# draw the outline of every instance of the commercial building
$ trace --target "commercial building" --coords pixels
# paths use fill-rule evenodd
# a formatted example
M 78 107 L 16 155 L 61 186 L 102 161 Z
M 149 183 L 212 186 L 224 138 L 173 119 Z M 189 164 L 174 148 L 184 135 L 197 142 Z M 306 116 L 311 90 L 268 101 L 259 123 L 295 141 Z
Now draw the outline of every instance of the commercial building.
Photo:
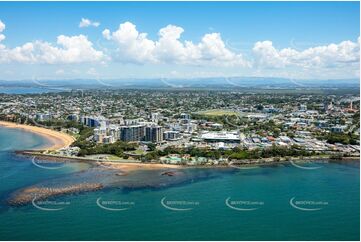
M 36 120 L 41 121 L 47 121 L 51 119 L 51 115 L 46 113 L 45 114 L 41 113 L 37 113 L 36 116 Z
M 79 115 L 75 114 L 71 114 L 69 115 L 68 115 L 67 119 L 71 121 L 77 121 L 75 122 L 79 121 Z
M 159 142 L 163 141 L 163 130 L 161 126 L 155 125 L 151 125 L 153 126 L 147 126 L 145 129 L 145 141 L 149 141 L 155 143 L 161 143 Z
M 120 140 L 127 142 L 138 141 L 142 141 L 144 137 L 145 129 L 146 128 L 142 125 L 131 125 L 129 126 L 121 126 L 120 129 Z
M 108 126 L 109 124 L 109 119 L 108 121 L 105 117 L 99 116 L 85 116 L 81 117 L 81 123 L 89 127 L 95 127 L 104 126 Z
M 307 111 L 307 105 L 303 104 L 300 104 L 299 107 L 299 111 Z
M 197 129 L 197 124 L 192 123 L 188 123 L 186 124 L 182 124 L 181 126 L 181 130 L 184 132 L 188 133 L 192 133 L 196 131 Z
M 160 118 L 160 114 L 158 113 L 152 113 L 151 116 L 151 121 L 155 123 L 159 123 L 158 122 Z
M 331 127 L 331 132 L 336 133 L 342 133 L 346 130 L 347 126 L 345 125 L 335 125 L 337 126 Z
M 164 139 L 166 140 L 173 141 L 181 139 L 181 135 L 179 131 L 165 131 L 163 134 Z
M 115 139 L 113 140 L 119 140 L 120 138 L 120 130 L 119 126 L 115 125 L 109 125 L 108 132 L 109 136 L 111 136 Z
M 98 127 L 100 128 L 95 128 L 94 131 L 94 140 L 98 143 L 103 143 L 104 141 L 104 139 L 107 135 L 107 131 L 105 127 Z
M 241 135 L 239 132 L 235 131 L 233 132 L 222 131 L 218 132 L 205 132 L 200 135 L 200 139 L 201 139 L 205 142 L 215 142 L 234 143 L 240 143 L 241 139 Z
M 127 126 L 132 125 L 137 125 L 141 122 L 144 122 L 144 119 L 140 118 L 136 119 L 128 119 L 124 120 L 124 124 Z
M 182 118 L 180 119 L 188 120 L 192 119 L 191 118 L 190 114 L 185 113 L 181 113 L 180 117 Z

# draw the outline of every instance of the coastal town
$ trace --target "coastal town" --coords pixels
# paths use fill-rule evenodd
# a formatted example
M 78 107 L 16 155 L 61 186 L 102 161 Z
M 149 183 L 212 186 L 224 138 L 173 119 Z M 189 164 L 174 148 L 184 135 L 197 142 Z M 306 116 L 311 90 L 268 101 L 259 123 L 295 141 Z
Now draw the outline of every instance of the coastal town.
M 53 0 L 0 1 L 0 241 L 145 241 L 195 242 L 200 241 L 360 241 L 360 134 L 361 104 L 360 95 L 361 1 L 238 0 L 234 1 L 156 0 L 145 1 Z
M 106 161 L 147 162 L 182 165 L 213 165 L 248 162 L 254 160 L 276 161 L 300 157 L 332 158 L 359 157 L 360 151 L 359 141 L 360 123 L 359 114 L 360 100 L 358 94 L 308 93 L 302 92 L 288 93 L 240 91 L 176 90 L 121 90 L 73 90 L 69 92 L 54 92 L 38 94 L 0 94 L 0 120 L 21 124 L 30 125 L 62 132 L 75 138 L 71 145 L 59 149 L 42 151 L 47 155 Z

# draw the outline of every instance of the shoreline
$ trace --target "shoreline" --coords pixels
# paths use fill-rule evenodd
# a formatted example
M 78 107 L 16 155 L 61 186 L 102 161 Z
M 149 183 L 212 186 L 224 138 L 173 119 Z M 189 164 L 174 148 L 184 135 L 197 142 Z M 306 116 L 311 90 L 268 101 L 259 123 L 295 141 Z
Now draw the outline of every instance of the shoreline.
M 360 161 L 360 157 L 345 157 L 336 160 L 331 158 L 328 156 L 321 156 L 299 157 L 283 157 L 278 160 L 274 160 L 274 158 L 265 158 L 254 160 L 240 160 L 236 162 L 229 164 L 207 165 L 183 165 L 171 164 L 152 162 L 145 163 L 139 162 L 130 162 L 104 161 L 100 161 L 96 159 L 92 159 L 85 157 L 72 157 L 39 153 L 42 151 L 26 150 L 25 150 L 15 152 L 20 155 L 37 157 L 56 162 L 64 162 L 69 161 L 82 162 L 90 164 L 99 166 L 104 168 L 120 170 L 125 172 L 129 172 L 139 170 L 146 170 L 153 169 L 151 170 L 162 169 L 176 169 L 199 168 L 231 168 L 244 167 L 244 168 L 256 166 L 260 166 L 275 165 L 280 164 L 291 163 L 291 161 L 297 162 L 304 163 L 315 161 L 325 161 L 331 163 L 339 161 L 344 163 Z
M 295 165 L 292 161 L 299 163 L 319 162 L 348 164 L 359 167 L 359 157 L 348 157 L 345 159 L 335 160 L 328 157 L 312 156 L 314 157 L 289 157 L 275 160 L 271 159 L 265 159 L 241 161 L 238 163 L 211 165 L 181 165 L 158 163 L 123 162 L 109 161 L 101 161 L 84 157 L 70 157 L 48 154 L 42 154 L 41 151 L 27 150 L 14 152 L 19 155 L 31 156 L 50 161 L 57 162 L 83 162 L 100 169 L 100 171 L 113 170 L 115 176 L 125 176 L 132 175 L 133 172 L 145 170 L 156 171 L 163 171 L 158 175 L 163 176 L 176 177 L 187 169 L 247 169 L 277 166 L 291 164 Z M 58 187 L 45 186 L 38 186 L 34 185 L 17 190 L 7 201 L 10 206 L 20 206 L 28 204 L 36 199 L 40 201 L 53 197 L 101 190 L 107 186 L 101 181 L 97 181 L 95 182 L 87 182 L 77 183 L 70 185 L 66 185 Z
M 4 121 L 0 121 L 0 127 L 19 129 L 36 134 L 44 138 L 48 141 L 49 144 L 45 144 L 47 145 L 34 150 L 57 150 L 63 148 L 69 147 L 75 140 L 75 138 L 67 134 L 56 131 L 49 129 L 34 126 Z
M 179 165 L 168 164 L 156 163 L 146 163 L 124 162 L 120 163 L 108 161 L 103 161 L 100 166 L 111 169 L 119 170 L 126 173 L 139 170 L 149 170 L 170 169 L 180 169 L 187 168 L 187 167 Z
M 171 168 L 175 169 L 190 168 L 194 166 L 187 166 L 171 164 L 156 163 L 128 162 L 104 161 L 100 161 L 96 159 L 92 159 L 84 157 L 72 157 L 41 153 L 42 150 L 20 150 L 15 152 L 17 155 L 21 155 L 31 157 L 35 157 L 41 160 L 43 159 L 48 161 L 57 162 L 83 162 L 91 165 L 95 165 L 107 169 L 114 169 L 123 171 L 127 172 L 145 169 L 153 169 L 151 170 Z

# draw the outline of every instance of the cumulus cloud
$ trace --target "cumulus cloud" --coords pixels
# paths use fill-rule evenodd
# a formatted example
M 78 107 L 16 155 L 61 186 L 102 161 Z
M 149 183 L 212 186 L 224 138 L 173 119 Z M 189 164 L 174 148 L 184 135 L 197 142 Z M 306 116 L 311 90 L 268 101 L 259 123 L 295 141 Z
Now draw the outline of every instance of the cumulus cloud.
M 36 46 L 40 52 L 37 57 L 37 59 L 46 63 L 74 63 L 89 62 L 100 61 L 104 56 L 102 52 L 94 49 L 92 42 L 90 42 L 86 36 L 82 35 L 68 37 L 70 36 L 60 35 L 57 39 L 57 43 L 59 47 L 51 45 L 47 42 L 37 42 Z
M 109 29 L 105 29 L 102 33 L 103 37 L 108 40 L 112 39 L 111 38 L 111 34 Z
M 5 29 L 5 25 L 0 19 L 0 32 L 4 31 Z
M 303 50 L 298 50 L 291 48 L 280 49 L 275 47 L 272 41 L 268 40 L 256 42 L 246 58 L 236 50 L 230 50 L 224 42 L 220 33 L 207 33 L 197 42 L 182 39 L 182 35 L 185 31 L 182 27 L 174 25 L 168 25 L 160 29 L 156 39 L 149 38 L 147 33 L 140 32 L 134 24 L 130 22 L 121 23 L 116 30 L 103 29 L 102 34 L 104 39 L 110 45 L 102 51 L 96 49 L 86 35 L 71 36 L 59 35 L 54 43 L 50 42 L 37 40 L 18 46 L 10 48 L 4 44 L 6 26 L 0 19 L 0 63 L 49 64 L 70 64 L 96 62 L 98 63 L 115 62 L 145 64 L 168 64 L 188 66 L 197 66 L 205 68 L 213 68 L 219 70 L 235 70 L 241 67 L 245 67 L 242 71 L 259 75 L 280 75 L 284 73 L 305 73 L 311 76 L 332 75 L 332 77 L 339 76 L 359 76 L 360 50 L 360 38 L 355 42 L 348 40 L 336 43 L 311 47 Z M 95 26 L 93 21 L 82 18 L 83 26 Z
M 2 33 L 5 29 L 5 25 L 0 19 L 0 42 L 5 39 L 5 35 L 2 34 Z
M 216 65 L 229 66 L 239 65 L 240 66 L 247 66 L 248 62 L 243 57 L 240 53 L 236 54 L 227 49 L 219 33 L 213 33 L 204 35 L 202 39 L 198 44 L 191 41 L 182 41 L 181 36 L 184 31 L 181 27 L 173 25 L 169 25 L 159 30 L 158 35 L 158 40 L 152 40 L 147 37 L 147 33 L 139 33 L 134 23 L 126 22 L 119 25 L 119 27 L 116 31 L 112 32 L 108 29 L 103 30 L 103 37 L 114 42 L 117 46 L 116 53 L 116 59 L 125 62 L 132 62 L 144 64 L 147 63 L 170 63 L 192 65 L 212 64 Z
M 152 54 L 155 44 L 152 40 L 147 39 L 147 34 L 138 32 L 135 25 L 129 22 L 125 22 L 119 26 L 118 30 L 112 33 L 107 28 L 103 32 L 103 36 L 108 40 L 112 40 L 117 44 L 116 57 L 121 60 L 127 62 L 136 62 L 141 63 L 152 62 L 156 62 L 156 60 Z
M 88 27 L 96 27 L 100 26 L 100 23 L 96 21 L 92 21 L 92 20 L 86 18 L 82 18 L 79 24 L 80 29 L 81 28 Z
M 320 68 L 339 67 L 346 66 L 352 64 L 358 64 L 360 60 L 360 37 L 356 43 L 351 41 L 344 41 L 338 44 L 332 44 L 321 46 L 312 47 L 301 51 L 289 48 L 280 49 L 276 49 L 271 41 L 264 41 L 255 43 L 253 50 L 255 57 L 255 64 L 262 67 L 280 68 L 290 66 L 295 66 L 309 68 L 322 67 Z
M 92 44 L 85 35 L 71 36 L 60 35 L 57 38 L 56 46 L 48 42 L 40 41 L 29 42 L 21 46 L 13 48 L 7 48 L 4 46 L 0 47 L 0 62 L 5 63 L 11 62 L 28 63 L 64 64 L 102 61 L 105 57 L 102 51 L 95 50 Z

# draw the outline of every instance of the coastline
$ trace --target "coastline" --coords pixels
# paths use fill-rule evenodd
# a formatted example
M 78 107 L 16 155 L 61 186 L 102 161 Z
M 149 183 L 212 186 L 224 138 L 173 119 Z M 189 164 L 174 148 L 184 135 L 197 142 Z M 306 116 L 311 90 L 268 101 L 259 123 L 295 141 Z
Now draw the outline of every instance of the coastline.
M 125 162 L 119 163 L 115 162 L 103 161 L 105 162 L 101 162 L 101 166 L 112 169 L 119 170 L 123 172 L 129 172 L 139 170 L 149 170 L 168 169 L 179 169 L 186 168 L 183 166 L 170 164 L 154 163 L 137 163 Z
M 44 147 L 44 146 L 36 150 L 46 149 L 47 150 L 57 150 L 63 148 L 69 147 L 75 140 L 73 137 L 67 134 L 52 130 L 44 128 L 33 126 L 4 121 L 0 121 L 0 127 L 10 128 L 21 129 L 25 131 L 33 133 L 41 136 L 47 140 L 49 144 Z
M 271 159 L 247 160 L 240 161 L 240 163 L 211 165 L 181 165 L 158 163 L 154 162 L 150 163 L 109 161 L 102 161 L 95 159 L 90 159 L 86 157 L 69 157 L 50 154 L 44 154 L 40 151 L 30 150 L 24 150 L 20 151 L 16 151 L 16 154 L 35 157 L 40 160 L 44 159 L 45 160 L 55 162 L 72 162 L 72 161 L 88 163 L 93 167 L 99 169 L 98 172 L 107 172 L 108 168 L 116 176 L 131 176 L 128 178 L 123 179 L 130 179 L 135 173 L 134 172 L 141 170 L 160 171 L 158 175 L 160 176 L 176 177 L 182 174 L 185 169 L 193 169 L 197 168 L 204 169 L 252 169 L 258 167 L 264 167 L 278 165 L 292 164 L 296 166 L 293 162 L 302 163 L 314 162 L 337 163 L 341 163 L 359 166 L 359 160 L 356 156 L 341 160 L 334 160 L 324 156 L 302 157 L 288 157 L 288 159 L 279 159 L 275 160 Z M 51 186 L 40 186 L 34 185 L 20 189 L 13 193 L 7 201 L 10 206 L 20 206 L 28 204 L 33 201 L 35 196 L 36 196 L 38 200 L 44 200 L 51 197 L 71 194 L 101 190 L 106 187 L 102 180 L 95 181 L 84 181 L 80 183 L 55 187 Z M 111 173 L 105 173 L 109 175 Z
M 152 170 L 161 169 L 176 169 L 199 168 L 232 168 L 243 167 L 264 166 L 282 164 L 293 162 L 305 163 L 315 161 L 320 162 L 322 161 L 332 163 L 338 163 L 335 159 L 330 158 L 330 156 L 320 156 L 298 157 L 284 157 L 277 160 L 273 158 L 265 158 L 250 160 L 240 160 L 231 164 L 205 165 L 185 165 L 169 164 L 153 162 L 146 163 L 138 162 L 130 162 L 108 161 L 102 161 L 85 157 L 73 157 L 49 154 L 44 154 L 38 151 L 30 150 L 23 150 L 15 152 L 20 155 L 37 157 L 56 162 L 73 161 L 79 162 L 83 162 L 111 169 L 120 170 L 125 172 L 129 172 L 137 170 L 154 169 Z M 338 162 L 349 163 L 360 163 L 360 157 L 344 157 Z
M 40 152 L 43 150 L 20 150 L 15 152 L 16 154 L 25 156 L 34 157 L 45 160 L 55 162 L 82 162 L 87 163 L 92 165 L 96 165 L 108 169 L 113 169 L 120 170 L 125 172 L 129 172 L 137 170 L 150 169 L 154 170 L 161 169 L 171 168 L 175 169 L 179 169 L 186 168 L 192 166 L 186 166 L 171 164 L 155 163 L 127 162 L 105 161 L 101 161 L 84 157 L 74 157 L 64 156 L 49 154 L 44 154 Z

